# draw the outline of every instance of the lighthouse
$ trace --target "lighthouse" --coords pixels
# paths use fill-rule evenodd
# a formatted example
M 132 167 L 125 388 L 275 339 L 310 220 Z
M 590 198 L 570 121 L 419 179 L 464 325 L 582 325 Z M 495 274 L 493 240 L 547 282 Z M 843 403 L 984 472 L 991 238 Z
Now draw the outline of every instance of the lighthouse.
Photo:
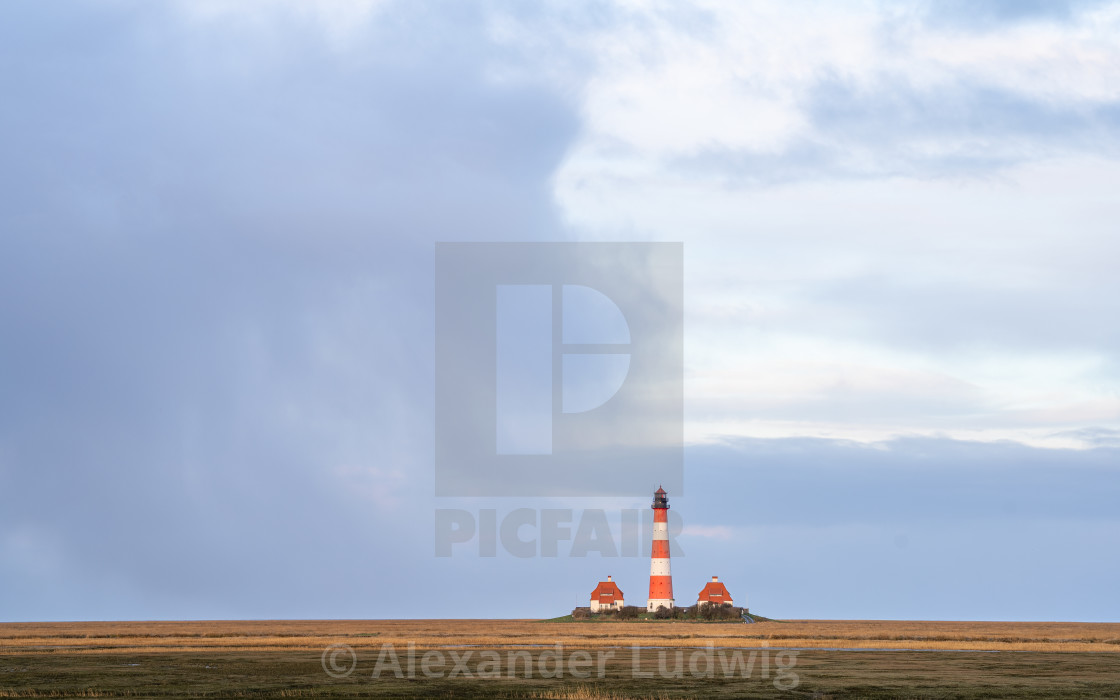
M 673 596 L 667 521 L 667 511 L 669 507 L 667 500 L 667 493 L 660 486 L 654 495 L 652 506 L 654 513 L 649 594 L 647 611 L 656 611 L 658 607 L 673 608 L 674 604 Z

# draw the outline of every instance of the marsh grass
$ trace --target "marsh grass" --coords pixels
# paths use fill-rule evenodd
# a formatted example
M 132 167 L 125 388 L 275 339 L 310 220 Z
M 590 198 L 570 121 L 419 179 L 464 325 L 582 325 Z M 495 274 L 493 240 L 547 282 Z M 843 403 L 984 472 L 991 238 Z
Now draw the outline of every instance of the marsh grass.
M 601 689 L 588 685 L 577 685 L 577 686 L 534 692 L 525 697 L 546 700 L 667 700 L 673 696 L 662 693 L 654 695 L 645 695 L 639 696 L 629 693 L 619 693 Z
M 332 643 L 346 643 L 357 649 L 379 648 L 383 643 L 401 644 L 414 643 L 420 648 L 437 648 L 450 645 L 477 646 L 539 646 L 559 642 L 567 646 L 599 647 L 634 646 L 698 647 L 703 646 L 895 649 L 948 649 L 998 651 L 1120 652 L 1120 623 L 1007 622 L 827 621 L 800 620 L 743 624 L 678 621 L 617 621 L 599 624 L 518 620 L 374 620 L 366 621 L 295 621 L 0 623 L 0 653 L 153 653 L 168 650 L 191 651 L 250 651 L 320 649 Z
M 1120 623 L 811 621 L 730 625 L 674 621 L 589 624 L 519 620 L 373 620 L 367 621 L 0 623 L 0 698 L 155 697 L 260 697 L 539 698 L 605 700 L 716 697 L 795 697 L 766 679 L 636 678 L 631 674 L 631 650 L 634 645 L 661 649 L 799 647 L 800 696 L 890 698 L 1120 698 Z M 585 682 L 514 678 L 490 680 L 372 678 L 371 672 L 381 644 L 414 645 L 417 652 L 434 649 L 546 650 L 558 642 L 567 650 L 610 650 L 615 653 L 606 678 Z M 320 658 L 325 646 L 342 643 L 352 647 L 360 660 L 359 671 L 345 679 L 328 678 Z M 1014 653 L 956 652 L 951 648 Z M 865 651 L 831 651 L 821 648 L 861 649 Z

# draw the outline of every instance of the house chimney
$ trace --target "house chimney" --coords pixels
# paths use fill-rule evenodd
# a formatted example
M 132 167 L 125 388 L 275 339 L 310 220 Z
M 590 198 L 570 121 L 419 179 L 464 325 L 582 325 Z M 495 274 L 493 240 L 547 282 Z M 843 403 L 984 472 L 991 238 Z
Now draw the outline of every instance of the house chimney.
M 712 582 L 718 582 L 718 576 L 713 576 L 712 578 Z
M 607 577 L 607 581 L 610 582 L 612 581 L 612 579 L 611 575 L 608 575 Z

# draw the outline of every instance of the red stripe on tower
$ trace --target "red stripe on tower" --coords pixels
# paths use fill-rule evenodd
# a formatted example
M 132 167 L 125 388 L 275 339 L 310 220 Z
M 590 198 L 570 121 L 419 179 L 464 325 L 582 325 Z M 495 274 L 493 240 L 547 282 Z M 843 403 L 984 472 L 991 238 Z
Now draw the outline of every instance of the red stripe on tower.
M 654 495 L 652 507 L 654 511 L 654 518 L 651 557 L 651 571 L 647 611 L 655 611 L 659 607 L 672 608 L 674 604 L 671 575 L 667 520 L 667 512 L 669 508 L 666 492 L 660 486 Z

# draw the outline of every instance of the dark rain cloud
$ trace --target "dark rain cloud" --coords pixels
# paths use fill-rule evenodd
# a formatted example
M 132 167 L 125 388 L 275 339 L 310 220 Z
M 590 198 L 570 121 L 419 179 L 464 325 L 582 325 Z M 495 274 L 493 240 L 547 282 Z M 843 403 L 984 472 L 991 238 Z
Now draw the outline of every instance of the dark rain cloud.
M 1115 446 L 1086 450 L 1042 449 L 1009 442 L 978 443 L 923 436 L 868 445 L 820 439 L 738 439 L 719 445 L 690 448 L 687 454 L 688 495 L 672 502 L 686 524 L 680 543 L 688 555 L 673 564 L 683 599 L 690 601 L 707 575 L 719 574 L 735 596 L 749 596 L 751 610 L 790 617 L 907 618 L 919 609 L 924 619 L 1026 619 L 1099 621 L 1120 619 L 1120 608 L 1110 602 L 1109 583 L 1117 573 L 1115 561 L 1102 554 L 1117 547 L 1116 497 L 1120 496 L 1120 453 Z M 699 483 L 716 483 L 720 488 L 694 488 Z
M 739 493 L 770 494 L 796 493 L 797 509 L 780 498 L 757 498 L 737 522 L 745 526 L 784 524 L 826 525 L 928 523 L 961 520 L 985 521 L 1013 514 L 1050 519 L 1085 519 L 1111 521 L 1117 517 L 1111 504 L 1120 494 L 1120 453 L 1113 446 L 1086 450 L 1037 448 L 1009 441 L 982 443 L 931 437 L 911 437 L 870 444 L 809 438 L 761 439 L 730 439 L 721 446 L 689 448 L 689 463 L 727 488 L 702 492 L 689 507 L 702 513 L 731 513 Z
M 6 552 L 34 552 L 5 560 L 0 618 L 325 615 L 363 608 L 391 573 L 377 562 L 409 562 L 428 516 L 415 525 L 415 537 L 381 537 L 408 499 L 431 503 L 432 243 L 436 240 L 559 238 L 547 180 L 576 130 L 569 98 L 538 83 L 497 84 L 486 76 L 495 59 L 484 18 L 471 8 L 391 6 L 345 56 L 312 27 L 281 16 L 275 52 L 252 43 L 263 39 L 235 22 L 186 23 L 167 6 L 55 7 L 9 4 L 0 25 L 2 191 L 0 258 L 0 538 Z

